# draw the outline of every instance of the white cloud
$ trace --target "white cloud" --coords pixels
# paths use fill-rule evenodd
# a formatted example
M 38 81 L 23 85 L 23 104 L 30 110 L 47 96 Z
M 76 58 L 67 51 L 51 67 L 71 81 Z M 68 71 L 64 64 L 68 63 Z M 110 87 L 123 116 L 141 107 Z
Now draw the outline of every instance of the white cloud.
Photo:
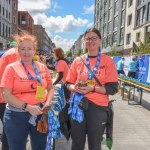
M 52 10 L 50 11 L 55 12 L 57 11 L 57 9 L 61 8 L 58 4 L 57 2 L 53 2 L 52 0 Z
M 54 17 L 52 16 L 48 17 L 43 13 L 41 13 L 34 16 L 34 20 L 36 24 L 39 24 L 44 25 L 42 26 L 48 30 L 52 30 L 56 32 L 56 33 L 59 32 L 68 32 L 72 31 L 77 28 L 81 27 L 85 25 L 89 22 L 87 19 L 75 18 L 73 17 L 75 16 L 69 15 L 64 16 L 66 17 L 57 16 L 59 17 Z
M 75 39 L 65 39 L 58 35 L 56 35 L 52 40 L 56 45 L 56 47 L 61 47 L 64 51 L 68 51 L 74 43 L 75 41 Z
M 94 26 L 94 22 L 90 22 L 87 26 L 87 28 L 95 27 Z
M 38 13 L 42 13 L 43 12 L 51 7 L 51 0 L 19 0 L 19 2 L 18 9 L 24 11 L 29 11 L 32 15 Z
M 85 6 L 83 7 L 84 11 L 83 15 L 84 14 L 94 14 L 94 4 L 90 5 L 92 6 Z
M 72 15 L 67 15 L 64 17 L 58 16 L 56 17 L 52 16 L 48 17 L 46 14 L 46 10 L 49 9 L 50 11 L 54 11 L 55 10 L 59 8 L 57 7 L 61 8 L 60 7 L 57 2 L 53 2 L 50 0 L 36 0 L 36 2 L 35 4 L 35 0 L 19 0 L 19 10 L 25 11 L 29 11 L 34 20 L 34 24 L 39 24 L 43 26 L 46 30 L 46 31 L 50 30 L 48 31 L 52 30 L 57 33 L 58 32 L 68 32 L 72 31 L 77 28 L 79 28 L 89 23 L 90 22 L 86 19 L 78 18 L 74 18 L 74 16 Z

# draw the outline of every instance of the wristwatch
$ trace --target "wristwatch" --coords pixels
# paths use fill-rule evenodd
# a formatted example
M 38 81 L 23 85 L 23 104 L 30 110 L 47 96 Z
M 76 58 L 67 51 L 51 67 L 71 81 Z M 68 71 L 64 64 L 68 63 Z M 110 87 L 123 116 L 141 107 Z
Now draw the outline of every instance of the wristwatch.
M 27 103 L 23 103 L 22 106 L 22 110 L 25 110 L 27 106 Z

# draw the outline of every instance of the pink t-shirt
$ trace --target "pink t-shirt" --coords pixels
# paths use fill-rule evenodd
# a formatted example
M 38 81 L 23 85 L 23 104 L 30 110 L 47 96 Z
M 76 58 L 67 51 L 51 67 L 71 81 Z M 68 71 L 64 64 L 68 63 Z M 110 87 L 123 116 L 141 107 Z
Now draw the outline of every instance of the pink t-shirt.
M 42 86 L 44 86 L 45 88 L 44 100 L 37 100 L 35 99 L 36 93 L 36 87 L 40 85 L 40 83 L 36 80 L 31 80 L 25 70 L 23 66 L 19 61 L 16 62 L 11 64 L 7 66 L 3 75 L 1 82 L 1 87 L 10 88 L 12 89 L 12 94 L 22 101 L 32 105 L 37 104 L 37 103 L 46 101 L 47 96 L 47 92 L 46 88 L 47 88 L 47 84 L 52 84 L 52 82 L 49 71 L 45 65 L 40 63 L 36 61 L 34 62 L 39 72 L 40 76 L 42 80 Z M 30 66 L 26 66 L 27 69 L 33 77 L 37 77 L 35 73 L 32 65 L 28 65 Z
M 101 59 L 100 64 L 95 75 L 99 79 L 100 83 L 104 86 L 106 83 L 111 82 L 118 82 L 118 77 L 116 68 L 114 63 L 112 59 L 108 56 L 104 54 L 101 54 Z M 82 58 L 76 58 L 72 64 L 67 76 L 66 81 L 72 83 L 78 83 L 79 80 L 82 80 L 87 81 L 88 79 L 88 72 L 87 68 L 83 63 L 81 59 Z M 102 94 L 95 92 L 90 92 L 85 95 L 89 100 L 90 100 L 96 104 L 102 106 L 107 106 L 108 104 L 109 96 L 104 94 Z M 97 59 L 97 57 L 95 58 L 89 58 L 91 69 L 93 70 L 94 67 L 96 63 Z M 86 62 L 85 59 L 85 54 L 83 57 L 84 62 Z M 99 84 L 96 84 L 96 88 L 98 85 Z M 93 80 L 95 81 L 94 78 Z

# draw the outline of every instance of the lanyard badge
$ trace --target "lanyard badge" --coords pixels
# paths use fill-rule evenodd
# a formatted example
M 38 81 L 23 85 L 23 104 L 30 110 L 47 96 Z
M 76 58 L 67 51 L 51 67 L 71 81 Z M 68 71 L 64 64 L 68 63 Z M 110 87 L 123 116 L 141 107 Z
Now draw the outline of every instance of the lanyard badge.
M 42 84 L 42 80 L 39 73 L 37 68 L 34 62 L 35 61 L 32 61 L 32 65 L 34 69 L 34 71 L 36 75 L 36 77 L 33 77 L 29 71 L 27 69 L 22 60 L 21 59 L 21 64 L 22 64 L 27 74 L 31 80 L 36 80 L 41 84 Z M 45 88 L 41 85 L 42 86 L 37 86 L 36 91 L 36 100 L 44 100 L 44 98 Z
M 98 54 L 97 61 L 93 70 L 93 74 L 96 74 L 96 72 L 100 63 L 100 51 Z M 88 56 L 87 54 L 86 57 L 86 63 L 89 68 L 91 68 L 90 63 Z M 92 80 L 93 76 L 88 69 L 88 79 L 91 80 Z

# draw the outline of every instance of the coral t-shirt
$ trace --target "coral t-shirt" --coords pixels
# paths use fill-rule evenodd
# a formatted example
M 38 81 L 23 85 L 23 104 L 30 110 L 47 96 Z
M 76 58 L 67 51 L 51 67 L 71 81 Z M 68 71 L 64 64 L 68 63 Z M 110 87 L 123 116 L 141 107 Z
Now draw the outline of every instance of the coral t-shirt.
M 45 65 L 40 63 L 36 61 L 34 62 L 37 68 L 39 73 L 42 80 L 42 87 L 43 86 L 45 87 L 44 100 L 36 100 L 36 90 L 37 86 L 41 85 L 37 80 L 31 80 L 28 75 L 20 61 L 15 62 L 7 66 L 3 75 L 1 82 L 1 87 L 10 88 L 12 89 L 12 94 L 22 101 L 32 105 L 38 104 L 37 103 L 46 101 L 47 96 L 47 92 L 46 87 L 47 89 L 47 84 L 52 84 L 51 76 L 50 75 L 49 71 Z M 25 67 L 27 68 L 27 69 L 34 78 L 36 77 L 33 66 L 31 65 L 29 65 Z
M 59 72 L 63 72 L 63 76 L 62 81 L 64 84 L 66 82 L 66 78 L 69 70 L 69 68 L 66 62 L 67 61 L 61 60 L 60 60 L 57 62 L 57 66 L 56 71 Z
M 106 83 L 113 82 L 118 82 L 118 77 L 116 68 L 113 59 L 108 56 L 104 54 L 101 54 L 101 57 L 100 64 L 97 70 L 95 75 L 99 80 L 103 87 Z M 88 80 L 88 70 L 86 66 L 84 65 L 82 60 L 80 59 L 82 58 L 76 58 L 72 64 L 67 76 L 66 81 L 75 84 L 76 82 L 77 84 L 79 80 L 84 80 L 84 81 Z M 108 106 L 108 104 L 109 96 L 107 95 L 95 92 L 90 92 L 85 95 L 85 96 L 91 101 L 96 104 L 100 106 Z M 93 71 L 94 66 L 95 66 L 97 59 L 97 57 L 93 58 L 89 58 L 91 68 Z M 82 57 L 84 61 L 85 62 L 86 62 L 85 55 L 83 56 Z M 91 79 L 95 81 L 95 86 L 97 87 L 98 85 L 94 79 Z
M 11 48 L 13 49 L 10 49 L 4 53 L 2 57 L 0 59 L 0 83 L 4 72 L 7 65 L 12 63 L 16 61 L 17 61 L 18 57 L 18 53 L 16 49 L 15 48 Z M 2 97 L 2 92 L 0 87 L 0 103 L 5 103 L 5 102 Z

